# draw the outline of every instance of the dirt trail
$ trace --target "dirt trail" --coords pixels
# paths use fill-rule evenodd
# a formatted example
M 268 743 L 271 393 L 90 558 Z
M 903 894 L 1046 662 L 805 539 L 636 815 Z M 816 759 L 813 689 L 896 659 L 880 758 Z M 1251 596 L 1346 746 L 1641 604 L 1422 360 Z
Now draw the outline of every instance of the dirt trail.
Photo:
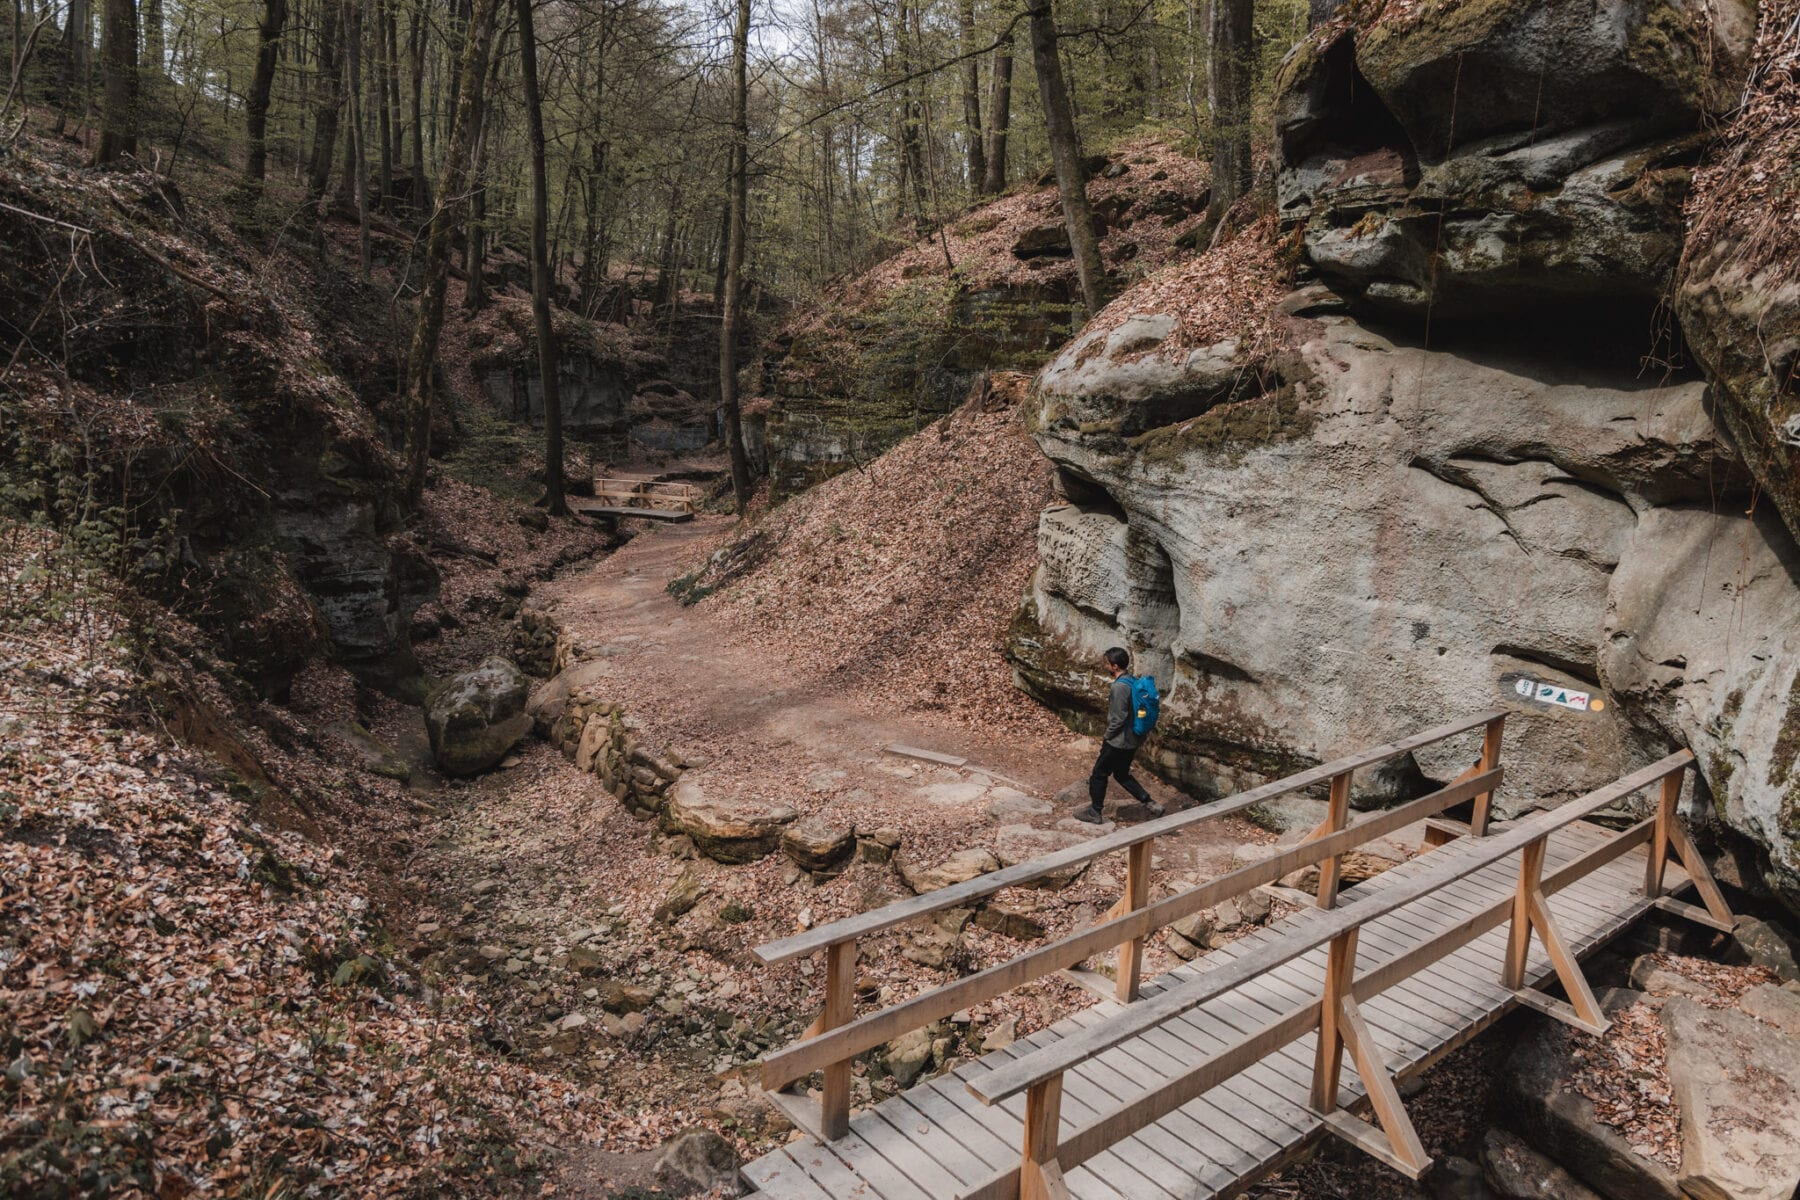
M 855 861 L 837 878 L 817 882 L 778 853 L 742 867 L 716 864 L 627 810 L 547 744 L 528 741 L 506 769 L 448 787 L 437 841 L 413 860 L 414 878 L 429 900 L 417 914 L 416 956 L 437 956 L 479 991 L 490 1011 L 492 1036 L 584 1085 L 608 1118 L 607 1153 L 646 1149 L 695 1122 L 728 1129 L 746 1152 L 761 1152 L 785 1130 L 748 1091 L 746 1066 L 796 1035 L 816 1009 L 822 975 L 809 960 L 763 967 L 748 948 L 793 931 L 873 908 L 910 894 L 894 864 Z M 868 830 L 900 833 L 898 860 L 925 868 L 972 846 L 1029 857 L 1111 828 L 1072 821 L 1073 798 L 1052 799 L 1086 777 L 1095 743 L 1054 728 L 1039 737 L 968 727 L 930 713 L 876 711 L 851 672 L 818 679 L 782 646 L 759 644 L 703 604 L 684 608 L 666 590 L 728 528 L 723 518 L 706 518 L 685 526 L 654 526 L 590 569 L 535 588 L 530 603 L 553 613 L 590 659 L 606 664 L 599 693 L 624 705 L 642 740 L 702 756 L 705 788 L 776 800 Z M 947 958 L 922 966 L 909 928 L 867 939 L 859 948 L 859 991 L 886 1004 L 1017 954 L 1029 944 L 971 923 Z M 1119 896 L 1123 864 L 1103 858 L 1058 891 L 1009 889 L 996 898 L 1055 938 L 1094 922 Z M 1271 835 L 1228 819 L 1158 842 L 1152 886 L 1170 889 L 1226 869 L 1235 846 Z M 1091 1001 L 1089 994 L 1054 976 L 974 1009 L 962 1054 L 973 1054 L 992 1027 L 1026 1034 Z M 571 1163 L 567 1182 L 592 1191 L 597 1177 L 624 1183 L 590 1154 Z M 960 769 L 886 753 L 897 742 L 968 759 Z M 672 919 L 657 909 L 685 883 L 700 892 L 694 907 Z M 858 1104 L 890 1090 L 893 1082 L 873 1071 L 854 1082 Z M 615 1000 L 623 983 L 642 992 L 642 1012 L 625 1012 Z M 1194 801 L 1148 778 L 1150 790 L 1174 810 Z M 1114 791 L 1108 814 L 1135 821 L 1145 814 Z M 1156 942 L 1148 960 L 1153 973 L 1175 962 Z

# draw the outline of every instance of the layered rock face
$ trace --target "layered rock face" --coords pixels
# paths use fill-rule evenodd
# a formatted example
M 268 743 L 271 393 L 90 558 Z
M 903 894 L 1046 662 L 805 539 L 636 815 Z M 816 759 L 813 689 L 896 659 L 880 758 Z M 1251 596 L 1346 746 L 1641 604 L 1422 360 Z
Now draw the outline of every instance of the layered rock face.
M 770 402 L 765 436 L 772 492 L 779 499 L 870 459 L 962 403 L 986 372 L 1037 369 L 1080 325 L 1080 293 L 1054 187 L 1044 178 L 1036 189 L 1019 190 L 973 211 L 844 286 L 818 308 L 797 315 L 775 332 L 755 388 Z M 1088 162 L 1089 188 L 1108 271 L 1161 264 L 1177 251 L 1177 242 L 1200 221 L 1210 195 L 1201 166 L 1156 141 L 1128 143 Z
M 1042 516 L 1039 571 L 1009 639 L 1020 684 L 1082 725 L 1098 720 L 1100 651 L 1125 644 L 1165 687 L 1163 728 L 1146 751 L 1164 772 L 1201 793 L 1225 792 L 1490 706 L 1508 710 L 1504 811 L 1558 803 L 1685 745 L 1694 749 L 1716 811 L 1764 851 L 1771 884 L 1800 902 L 1800 552 L 1772 507 L 1749 504 L 1754 477 L 1712 412 L 1718 386 L 1697 372 L 1645 362 L 1677 340 L 1652 333 L 1652 303 L 1680 259 L 1690 130 L 1747 60 L 1752 18 L 1745 5 L 1624 4 L 1470 3 L 1413 6 L 1403 21 L 1333 26 L 1289 60 L 1279 95 L 1282 211 L 1313 281 L 1283 295 L 1274 250 L 1231 245 L 1123 296 L 1040 373 L 1032 413 L 1067 500 Z M 1474 739 L 1437 747 L 1357 785 L 1359 803 L 1380 803 L 1456 775 L 1475 757 Z M 1459 95 L 1457 116 L 1427 99 L 1439 86 Z

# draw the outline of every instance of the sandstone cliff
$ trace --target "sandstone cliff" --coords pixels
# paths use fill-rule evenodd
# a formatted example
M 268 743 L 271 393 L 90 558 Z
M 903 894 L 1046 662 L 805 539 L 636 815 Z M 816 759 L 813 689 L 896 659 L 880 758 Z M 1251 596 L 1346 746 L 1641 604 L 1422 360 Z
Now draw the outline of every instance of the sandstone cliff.
M 1744 327 L 1796 319 L 1791 279 L 1722 251 L 1756 221 L 1719 219 L 1671 314 L 1668 302 L 1688 232 L 1686 205 L 1714 123 L 1736 107 L 1754 58 L 1765 87 L 1778 46 L 1750 0 L 1594 5 L 1531 0 L 1353 4 L 1288 57 L 1274 102 L 1278 220 L 1124 294 L 1041 372 L 1032 401 L 1038 441 L 1057 469 L 1062 497 L 1040 520 L 1040 566 L 1010 638 L 1020 684 L 1082 724 L 1098 693 L 1091 665 L 1105 645 L 1129 644 L 1166 685 L 1165 728 L 1150 750 L 1164 772 L 1203 792 L 1228 790 L 1480 707 L 1509 709 L 1507 803 L 1515 809 L 1567 799 L 1684 744 L 1695 749 L 1715 812 L 1763 851 L 1769 884 L 1800 903 L 1800 560 L 1791 523 L 1792 455 L 1765 435 L 1793 410 L 1792 384 L 1772 385 L 1744 355 Z M 1359 783 L 1362 803 L 1380 802 L 1466 767 L 1460 748 Z M 1718 188 L 1776 136 L 1772 117 L 1702 177 Z M 1537 701 L 1543 683 L 1591 697 L 1579 708 Z

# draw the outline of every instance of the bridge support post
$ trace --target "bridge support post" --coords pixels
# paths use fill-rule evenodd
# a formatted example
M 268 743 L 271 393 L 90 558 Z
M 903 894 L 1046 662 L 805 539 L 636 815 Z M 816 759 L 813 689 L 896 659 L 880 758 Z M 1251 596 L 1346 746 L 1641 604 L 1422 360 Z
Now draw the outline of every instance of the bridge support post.
M 1027 1092 L 1019 1189 L 1020 1200 L 1071 1200 L 1057 1159 L 1063 1075 L 1058 1074 L 1030 1087 Z
M 1127 872 L 1125 893 L 1115 908 L 1115 915 L 1120 916 L 1145 906 L 1148 901 L 1153 839 L 1147 839 L 1129 847 L 1127 851 Z M 1144 938 L 1138 937 L 1123 943 L 1119 948 L 1116 966 L 1116 994 L 1119 1002 L 1130 1003 L 1139 997 L 1144 944 Z
M 1328 812 L 1325 820 L 1311 833 L 1309 841 L 1341 831 L 1347 825 L 1352 772 L 1345 772 L 1331 777 Z M 1340 856 L 1334 855 L 1320 863 L 1320 875 L 1317 894 L 1317 905 L 1322 908 L 1331 908 L 1335 906 L 1341 873 Z
M 1514 896 L 1507 952 L 1502 975 L 1503 985 L 1514 992 L 1520 1001 L 1577 1028 L 1596 1035 L 1604 1033 L 1609 1024 L 1552 914 L 1541 882 L 1547 839 L 1539 838 L 1527 844 L 1522 852 L 1519 880 Z M 1533 930 L 1540 937 L 1557 976 L 1570 1000 L 1567 1004 L 1559 1002 L 1526 985 L 1525 977 Z
M 1735 926 L 1735 920 L 1707 865 L 1679 820 L 1677 809 L 1684 771 L 1663 778 L 1648 857 L 1645 893 L 1658 907 L 1720 931 L 1728 932 Z M 1677 856 L 1704 903 L 1704 909 L 1674 900 L 1664 894 L 1663 881 L 1671 850 Z
M 1381 1051 L 1367 1026 L 1354 995 L 1354 973 L 1358 930 L 1353 928 L 1330 941 L 1310 1104 L 1330 1131 L 1411 1178 L 1422 1178 L 1431 1164 L 1385 1064 Z M 1366 1089 L 1380 1125 L 1379 1132 L 1339 1109 L 1338 1098 L 1343 1053 L 1348 1050 Z

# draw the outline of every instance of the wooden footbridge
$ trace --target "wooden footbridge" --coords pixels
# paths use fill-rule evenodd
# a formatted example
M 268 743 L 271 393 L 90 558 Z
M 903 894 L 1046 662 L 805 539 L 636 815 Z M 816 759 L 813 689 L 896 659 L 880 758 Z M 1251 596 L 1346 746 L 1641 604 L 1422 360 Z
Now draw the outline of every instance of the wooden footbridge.
M 594 503 L 576 503 L 573 507 L 583 515 L 638 518 L 672 522 L 685 522 L 693 519 L 704 496 L 702 489 L 693 484 L 633 476 L 596 476 L 594 480 Z
M 808 1134 L 744 1167 L 744 1177 L 770 1200 L 1191 1200 L 1235 1196 L 1325 1135 L 1340 1138 L 1414 1179 L 1432 1166 L 1403 1106 L 1395 1079 L 1416 1075 L 1522 1003 L 1590 1033 L 1607 1025 L 1577 961 L 1654 907 L 1724 930 L 1733 918 L 1677 817 L 1677 802 L 1692 755 L 1684 750 L 1561 807 L 1489 829 L 1490 800 L 1505 776 L 1500 760 L 1503 713 L 1486 712 L 1009 868 L 759 947 L 766 963 L 824 952 L 824 1009 L 802 1040 L 764 1057 L 763 1086 Z M 857 940 L 1121 851 L 1126 859 L 1124 894 L 1099 924 L 881 1010 L 856 1013 L 853 987 Z M 905 1033 L 1117 946 L 1112 996 L 1008 1047 L 854 1114 L 849 1101 L 853 1058 Z M 1328 815 L 1307 841 L 1183 892 L 1151 900 L 1149 875 L 1155 839 L 1288 793 L 1328 785 Z M 1316 905 L 1152 980 L 1141 980 L 1144 939 L 1160 927 L 1315 863 L 1321 868 Z M 1353 773 L 1431 744 L 1480 732 L 1480 760 L 1449 787 L 1349 824 Z M 1426 853 L 1340 893 L 1339 861 L 1355 845 L 1427 820 Z M 1654 787 L 1653 815 L 1615 833 L 1585 819 Z M 1466 824 L 1441 817 L 1459 803 L 1472 805 Z M 816 1078 L 816 1101 L 785 1088 Z M 1674 897 L 1694 886 L 1704 908 Z

